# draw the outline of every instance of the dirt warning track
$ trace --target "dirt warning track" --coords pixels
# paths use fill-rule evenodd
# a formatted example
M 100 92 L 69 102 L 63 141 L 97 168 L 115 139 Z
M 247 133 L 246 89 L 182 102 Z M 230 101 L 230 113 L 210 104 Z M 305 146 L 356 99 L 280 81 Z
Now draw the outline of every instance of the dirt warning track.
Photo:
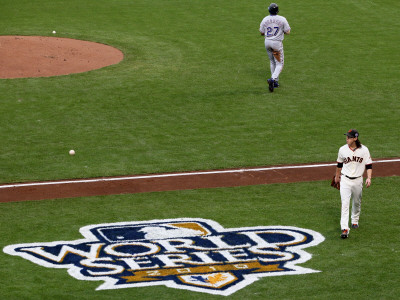
M 330 180 L 335 173 L 336 163 L 317 163 L 304 165 L 287 165 L 251 168 L 201 171 L 194 172 L 136 175 L 120 177 L 110 177 L 40 182 L 5 184 L 0 185 L 0 202 L 23 201 L 92 196 L 135 193 L 209 188 L 243 186 L 265 184 Z M 400 176 L 400 158 L 393 158 L 389 159 L 381 159 L 373 161 L 373 177 Z

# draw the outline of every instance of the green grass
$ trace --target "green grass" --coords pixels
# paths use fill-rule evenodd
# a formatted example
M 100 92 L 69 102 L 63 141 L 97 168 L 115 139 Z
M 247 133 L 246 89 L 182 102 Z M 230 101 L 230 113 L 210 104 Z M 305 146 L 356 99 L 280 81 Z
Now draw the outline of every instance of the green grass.
M 120 64 L 81 74 L 46 78 L 0 79 L 0 183 L 220 168 L 328 161 L 336 161 L 338 148 L 345 143 L 343 133 L 354 127 L 360 131 L 360 140 L 368 146 L 373 157 L 400 157 L 398 127 L 400 123 L 399 84 L 399 2 L 393 0 L 371 1 L 358 0 L 333 2 L 312 0 L 304 2 L 290 0 L 279 3 L 281 12 L 289 21 L 293 32 L 285 38 L 285 68 L 281 76 L 281 87 L 272 94 L 268 92 L 269 63 L 258 28 L 267 11 L 266 1 L 156 0 L 51 0 L 2 0 L 0 6 L 0 35 L 41 35 L 67 37 L 104 43 L 121 49 L 125 56 Z M 297 226 L 318 231 L 327 238 L 323 243 L 308 250 L 314 257 L 303 266 L 323 271 L 315 274 L 264 278 L 230 296 L 235 299 L 396 299 L 400 293 L 397 282 L 399 258 L 398 177 L 374 179 L 372 188 L 365 190 L 360 230 L 351 231 L 349 240 L 339 239 L 339 194 L 323 182 L 97 197 L 0 204 L 1 248 L 11 244 L 80 239 L 79 228 L 91 224 L 182 217 L 212 218 L 226 228 L 265 225 Z M 222 297 L 161 287 L 95 291 L 99 283 L 75 280 L 63 270 L 48 269 L 0 252 L 0 295 L 4 299 L 104 299 L 116 298 L 161 299 L 210 299 Z M 76 149 L 75 157 L 67 155 L 70 149 Z
M 86 73 L 48 78 L 0 80 L 0 134 L 2 142 L 0 146 L 0 182 L 9 182 L 174 171 L 336 160 L 337 148 L 344 143 L 343 133 L 355 126 L 361 133 L 361 141 L 368 145 L 374 157 L 397 157 L 399 113 L 398 58 L 399 44 L 395 33 L 399 29 L 395 7 L 400 5 L 394 1 L 379 2 L 379 12 L 385 16 L 385 22 L 372 27 L 368 20 L 376 16 L 377 3 L 360 1 L 327 3 L 308 1 L 306 6 L 291 0 L 281 4 L 281 11 L 292 25 L 292 34 L 285 39 L 285 68 L 281 76 L 282 88 L 270 95 L 266 86 L 269 64 L 258 29 L 260 21 L 266 13 L 266 4 L 262 1 L 122 1 L 2 1 L 0 34 L 49 35 L 55 29 L 58 36 L 82 39 L 105 43 L 121 49 L 126 56 L 120 64 Z M 78 154 L 68 158 L 68 150 L 74 148 Z M 337 9 L 346 3 L 346 9 Z
M 229 299 L 348 299 L 396 299 L 400 291 L 397 281 L 398 276 L 400 223 L 398 219 L 398 195 L 400 191 L 400 177 L 375 178 L 372 187 L 365 189 L 359 230 L 351 230 L 348 240 L 340 239 L 340 199 L 338 191 L 330 187 L 327 181 L 308 183 L 264 185 L 243 187 L 152 193 L 127 195 L 50 200 L 36 202 L 2 203 L 0 212 L 2 233 L 0 249 L 9 244 L 76 240 L 82 237 L 78 230 L 83 226 L 102 223 L 187 217 L 213 219 L 226 228 L 280 225 L 307 228 L 320 232 L 326 240 L 317 246 L 305 249 L 314 256 L 301 266 L 322 272 L 312 274 L 271 277 L 264 278 L 231 295 Z M 162 286 L 95 291 L 101 282 L 80 281 L 68 275 L 65 269 L 48 269 L 34 264 L 19 257 L 10 256 L 3 253 L 0 257 L 0 289 L 4 299 L 70 299 L 72 294 L 76 299 L 124 299 L 130 297 L 141 299 L 172 299 L 215 299 L 224 297 L 173 289 Z

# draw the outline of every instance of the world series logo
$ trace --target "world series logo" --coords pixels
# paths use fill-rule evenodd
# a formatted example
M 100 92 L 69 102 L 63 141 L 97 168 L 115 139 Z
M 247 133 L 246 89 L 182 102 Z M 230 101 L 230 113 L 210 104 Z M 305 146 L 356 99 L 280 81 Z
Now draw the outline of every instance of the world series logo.
M 215 221 L 204 219 L 180 218 L 175 219 L 103 224 L 85 226 L 79 230 L 85 239 L 70 241 L 58 241 L 45 243 L 20 244 L 7 246 L 2 250 L 7 254 L 20 256 L 39 265 L 50 268 L 66 268 L 71 276 L 80 280 L 103 281 L 97 290 L 163 285 L 174 288 L 227 296 L 263 277 L 272 276 L 313 273 L 318 271 L 297 266 L 311 259 L 311 255 L 302 249 L 317 245 L 325 239 L 320 233 L 307 229 L 283 226 L 265 226 L 225 229 Z

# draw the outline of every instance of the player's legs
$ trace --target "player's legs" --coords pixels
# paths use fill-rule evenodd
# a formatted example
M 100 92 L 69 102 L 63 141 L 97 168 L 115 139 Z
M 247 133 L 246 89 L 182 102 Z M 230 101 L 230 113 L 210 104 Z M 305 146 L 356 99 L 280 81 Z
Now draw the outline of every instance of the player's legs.
M 276 66 L 275 59 L 273 55 L 272 49 L 269 47 L 265 49 L 267 50 L 267 52 L 270 62 L 271 77 L 275 70 Z
M 284 54 L 283 47 L 282 47 L 278 50 L 273 50 L 273 55 L 275 59 L 276 67 L 272 75 L 272 77 L 275 81 L 279 81 L 279 76 L 283 69 L 284 63 Z
M 361 210 L 362 193 L 363 183 L 363 178 L 361 177 L 358 179 L 356 179 L 352 188 L 352 205 L 351 220 L 352 224 L 358 224 Z
M 348 181 L 348 179 L 344 176 L 342 176 L 341 179 L 340 185 L 341 205 L 341 218 L 340 222 L 341 230 L 345 230 L 345 229 L 349 230 L 349 213 L 350 201 L 352 194 L 351 190 L 351 185 Z

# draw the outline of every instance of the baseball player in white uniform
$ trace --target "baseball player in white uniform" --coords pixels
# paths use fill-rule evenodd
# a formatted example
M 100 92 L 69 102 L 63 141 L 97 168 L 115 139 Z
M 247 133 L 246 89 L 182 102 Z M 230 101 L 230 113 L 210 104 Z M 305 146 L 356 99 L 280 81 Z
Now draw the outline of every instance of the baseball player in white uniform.
M 352 198 L 351 223 L 353 228 L 358 228 L 361 209 L 361 205 L 363 184 L 363 175 L 366 168 L 367 172 L 367 177 L 365 184 L 367 188 L 371 185 L 372 169 L 372 160 L 368 148 L 359 141 L 359 132 L 355 129 L 350 129 L 346 134 L 346 144 L 339 149 L 337 161 L 337 165 L 335 177 L 335 182 L 340 182 L 341 208 L 341 218 L 340 225 L 342 230 L 341 235 L 342 238 L 347 238 L 350 230 L 349 225 L 349 213 L 350 201 Z
M 285 17 L 278 15 L 279 9 L 277 3 L 271 3 L 268 8 L 270 15 L 265 17 L 261 22 L 259 32 L 260 30 L 261 35 L 265 37 L 265 46 L 270 62 L 271 76 L 272 77 L 268 79 L 268 83 L 270 92 L 274 92 L 274 88 L 279 87 L 279 83 L 278 83 L 280 72 L 281 74 L 284 64 L 284 55 L 283 44 L 284 34 L 290 34 L 291 29 L 288 22 Z

